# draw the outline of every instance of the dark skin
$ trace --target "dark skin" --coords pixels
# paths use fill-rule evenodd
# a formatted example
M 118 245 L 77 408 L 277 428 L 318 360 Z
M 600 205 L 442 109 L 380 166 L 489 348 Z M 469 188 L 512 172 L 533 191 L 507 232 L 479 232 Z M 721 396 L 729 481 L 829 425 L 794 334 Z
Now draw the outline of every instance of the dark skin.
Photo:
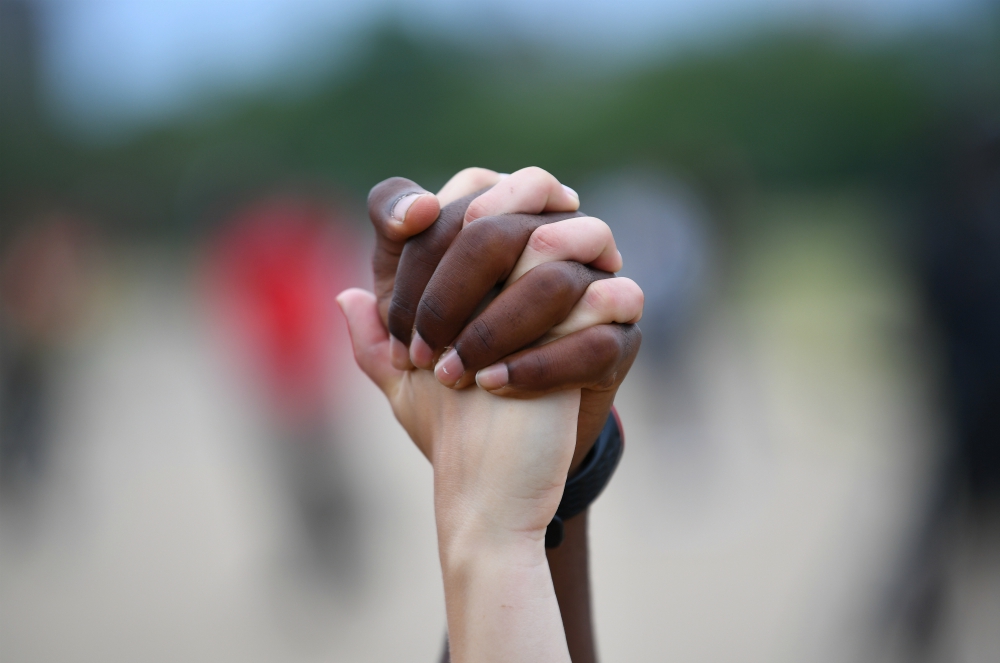
M 453 388 L 465 388 L 474 382 L 475 371 L 501 361 L 508 367 L 509 383 L 492 393 L 515 398 L 530 398 L 554 391 L 581 388 L 576 447 L 570 470 L 571 475 L 585 458 L 605 423 L 617 391 L 638 351 L 642 335 L 635 324 L 607 324 L 594 326 L 539 346 L 533 345 L 566 316 L 593 281 L 615 276 L 569 260 L 540 264 L 497 295 L 497 291 L 510 274 L 534 230 L 544 224 L 575 217 L 582 213 L 512 214 L 481 218 L 462 228 L 466 210 L 483 189 L 459 199 L 439 210 L 433 196 L 418 197 L 406 214 L 406 221 L 422 216 L 431 220 L 422 232 L 408 237 L 392 219 L 393 206 L 406 194 L 427 192 L 411 181 L 394 177 L 375 186 L 369 196 L 369 214 L 377 234 L 373 265 L 379 312 L 391 335 L 409 347 L 414 330 L 430 347 L 436 360 L 449 346 L 456 349 L 466 371 Z M 591 613 L 586 511 L 565 523 L 565 539 L 560 547 L 546 551 L 572 660 L 576 663 L 596 662 Z M 574 360 L 587 355 L 587 363 Z

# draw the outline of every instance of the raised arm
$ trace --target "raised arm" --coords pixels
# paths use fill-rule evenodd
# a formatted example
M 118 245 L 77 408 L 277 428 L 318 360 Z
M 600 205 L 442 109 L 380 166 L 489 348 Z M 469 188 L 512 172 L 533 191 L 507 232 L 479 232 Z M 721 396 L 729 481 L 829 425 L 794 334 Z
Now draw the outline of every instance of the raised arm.
M 571 661 L 562 620 L 544 549 L 545 529 L 558 507 L 575 444 L 580 390 L 558 392 L 531 400 L 504 399 L 479 389 L 457 390 L 446 389 L 428 371 L 400 371 L 391 365 L 388 333 L 379 318 L 374 295 L 354 288 L 337 297 L 347 318 L 356 358 L 361 368 L 383 390 L 401 424 L 433 463 L 435 511 L 453 661 Z
M 391 361 L 398 369 L 412 368 L 411 357 L 420 365 L 432 368 L 445 346 L 451 346 L 465 375 L 457 382 L 445 371 L 447 356 L 436 362 L 438 378 L 446 385 L 462 387 L 471 383 L 480 368 L 493 368 L 481 383 L 503 394 L 524 397 L 571 387 L 585 388 L 578 414 L 579 430 L 570 474 L 583 459 L 607 418 L 614 394 L 638 351 L 639 333 L 633 323 L 641 312 L 642 294 L 631 280 L 607 278 L 621 263 L 608 227 L 597 219 L 575 218 L 577 198 L 543 170 L 526 168 L 483 195 L 479 191 L 501 180 L 499 174 L 471 168 L 457 175 L 435 198 L 411 182 L 394 177 L 372 190 L 370 211 L 380 242 L 374 261 L 380 319 L 399 335 L 389 339 Z M 573 660 L 578 663 L 596 660 L 591 622 L 587 538 L 587 512 L 565 522 L 565 540 L 560 547 L 548 551 L 549 564 Z M 506 281 L 504 292 L 468 326 L 462 327 L 496 283 Z M 547 340 L 563 335 L 572 337 L 511 356 L 506 355 L 545 336 Z M 428 315 L 428 301 L 445 302 L 447 308 L 435 307 L 442 315 Z M 539 212 L 561 210 L 540 217 L 513 213 L 521 211 Z M 458 233 L 471 222 L 478 224 L 475 232 Z M 401 237 L 419 234 L 407 244 Z M 579 356 L 592 356 L 591 362 L 580 362 Z M 410 335 L 414 326 L 420 335 L 415 340 Z M 445 205 L 434 223 L 440 203 Z M 496 384 L 497 374 L 507 382 Z

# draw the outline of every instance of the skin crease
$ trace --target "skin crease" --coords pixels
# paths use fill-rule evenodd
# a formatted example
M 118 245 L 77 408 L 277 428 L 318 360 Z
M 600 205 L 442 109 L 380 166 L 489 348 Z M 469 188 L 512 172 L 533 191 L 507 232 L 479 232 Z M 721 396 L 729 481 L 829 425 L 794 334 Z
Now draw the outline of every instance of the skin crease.
M 568 319 L 558 328 L 560 334 L 571 334 L 560 353 L 547 350 L 554 367 L 579 365 L 571 358 L 589 350 L 600 357 L 590 375 L 552 372 L 548 384 L 523 369 L 531 364 L 530 352 L 525 362 L 510 361 L 511 385 L 500 391 L 516 396 L 535 396 L 541 390 L 557 391 L 568 386 L 586 386 L 602 396 L 580 406 L 578 422 L 589 422 L 595 432 L 603 426 L 615 390 L 631 364 L 640 338 L 635 326 L 604 324 L 611 322 L 634 322 L 641 314 L 641 292 L 629 280 L 605 278 L 590 282 Z M 469 169 L 455 176 L 439 194 L 440 201 L 413 183 L 396 177 L 373 188 L 370 207 L 378 238 L 374 264 L 379 315 L 386 322 L 396 281 L 396 271 L 407 272 L 402 258 L 424 235 L 407 244 L 405 239 L 430 227 L 429 233 L 446 217 L 445 213 L 434 223 L 439 207 L 458 200 L 451 223 L 460 220 L 466 226 L 484 221 L 482 214 L 523 211 L 500 203 L 491 210 L 477 204 L 472 214 L 464 213 L 480 196 L 479 191 L 501 179 L 501 175 L 482 169 Z M 566 540 L 560 548 L 547 552 L 573 660 L 578 662 L 595 660 L 591 623 L 587 569 L 586 513 L 566 523 Z M 581 221 L 598 228 L 595 240 L 575 249 L 579 259 L 607 261 L 596 264 L 614 269 L 621 263 L 605 225 L 597 219 L 560 221 L 577 213 L 565 212 L 540 224 L 548 229 Z M 521 239 L 529 249 L 520 262 L 522 276 L 525 258 L 537 263 L 575 256 L 565 253 L 557 233 L 539 242 L 531 231 Z M 597 434 L 581 426 L 572 465 L 579 464 Z M 436 268 L 458 233 L 454 231 L 431 250 L 430 266 Z M 396 208 L 407 194 L 412 199 L 402 219 L 388 222 L 386 210 Z M 544 211 L 551 201 L 548 193 L 543 197 L 532 194 L 521 198 L 535 201 L 530 209 Z M 417 279 L 418 296 L 434 272 L 433 268 Z M 562 198 L 563 209 L 576 209 L 576 194 Z M 592 294 L 598 283 L 614 284 L 607 292 Z M 521 249 L 507 249 L 512 269 Z M 550 193 L 562 187 L 553 178 L 545 185 Z M 571 333 L 577 328 L 599 325 L 579 335 Z M 565 226 L 563 235 L 581 237 Z M 579 300 L 581 292 L 576 289 L 571 298 Z M 511 298 L 515 305 L 520 298 Z
M 504 399 L 479 389 L 453 390 L 442 386 L 428 371 L 401 371 L 390 364 L 388 333 L 379 319 L 375 295 L 353 288 L 337 297 L 348 322 L 358 366 L 383 390 L 399 422 L 434 466 L 435 510 L 453 659 L 457 661 L 571 661 L 544 545 L 545 528 L 559 504 L 575 444 L 575 420 L 579 405 L 579 390 L 566 390 L 529 400 Z
M 510 384 L 496 393 L 516 397 L 530 397 L 555 389 L 573 386 L 583 388 L 578 429 L 578 444 L 574 459 L 574 468 L 583 459 L 599 433 L 608 415 L 617 389 L 629 368 L 641 341 L 638 327 L 620 328 L 593 338 L 593 343 L 604 355 L 601 362 L 594 364 L 594 371 L 588 375 L 560 370 L 573 362 L 574 354 L 589 344 L 576 342 L 561 344 L 544 352 L 545 360 L 555 362 L 553 371 L 532 371 L 531 362 L 538 362 L 538 356 L 521 355 L 517 366 L 509 366 Z M 407 264 L 405 252 L 426 239 L 419 233 L 405 248 L 398 241 L 391 252 L 377 249 L 373 263 L 380 306 L 390 330 L 402 328 L 396 338 L 408 337 L 414 315 L 395 325 L 389 311 L 396 302 L 392 294 L 393 284 L 397 293 L 401 287 L 394 280 L 397 267 L 402 278 L 409 278 L 414 267 L 427 271 L 428 263 L 435 266 L 434 278 L 444 287 L 466 280 L 470 273 L 459 259 L 452 261 L 451 256 L 464 248 L 453 244 L 444 248 L 448 254 L 441 257 L 444 243 Z M 370 212 L 380 247 L 385 244 L 383 228 L 388 211 L 403 192 L 424 191 L 417 185 L 401 178 L 394 178 L 375 186 L 370 197 Z M 480 252 L 474 266 L 489 261 L 516 261 L 520 253 L 516 244 L 496 244 L 473 242 L 474 250 Z M 452 320 L 466 320 L 490 287 L 487 283 L 469 291 L 466 302 L 452 312 Z M 430 232 L 437 232 L 435 220 L 411 218 L 415 209 L 427 211 L 415 203 L 406 215 L 405 224 L 414 229 L 430 228 Z M 469 228 L 485 222 L 500 226 L 506 238 L 510 236 L 509 223 L 499 224 L 495 222 L 509 221 L 511 217 L 479 217 Z M 469 191 L 456 183 L 466 171 L 462 172 L 445 186 L 452 196 Z M 473 168 L 476 177 L 469 187 L 482 185 L 491 171 Z M 461 217 L 460 207 L 449 210 L 446 205 L 438 222 Z M 526 232 L 514 232 L 520 242 L 527 242 L 538 222 Z M 453 203 L 470 205 L 484 195 L 473 192 L 473 198 L 457 199 Z M 450 278 L 443 274 L 445 264 L 435 264 L 434 260 L 454 262 Z M 468 386 L 475 377 L 470 375 L 456 384 L 459 389 Z M 492 280 L 504 277 L 507 268 L 502 263 Z M 555 378 L 545 383 L 536 381 L 540 373 Z M 438 355 L 449 341 L 438 340 L 440 347 L 433 355 Z M 505 188 L 517 177 L 516 173 L 504 180 Z M 404 308 L 413 311 L 412 294 Z M 553 188 L 553 184 L 547 179 L 538 186 Z M 512 207 L 500 205 L 495 211 L 507 211 Z M 431 368 L 435 357 L 431 356 L 425 366 Z M 402 352 L 400 365 L 409 361 Z M 540 197 L 536 195 L 534 209 L 538 209 Z M 442 339 L 458 332 L 453 328 Z M 425 282 L 417 279 L 417 289 Z M 531 174 L 540 169 L 525 169 Z M 433 198 L 428 194 L 419 199 Z M 564 212 L 567 216 L 578 212 Z M 555 216 L 555 221 L 566 218 Z

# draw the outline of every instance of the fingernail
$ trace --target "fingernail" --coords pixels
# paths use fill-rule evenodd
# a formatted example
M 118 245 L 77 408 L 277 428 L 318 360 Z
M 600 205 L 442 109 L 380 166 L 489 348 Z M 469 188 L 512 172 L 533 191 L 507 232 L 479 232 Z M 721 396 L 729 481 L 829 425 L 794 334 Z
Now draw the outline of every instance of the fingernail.
M 413 202 L 423 194 L 419 193 L 412 193 L 403 196 L 393 206 L 391 214 L 392 220 L 399 224 L 403 224 L 408 209 L 412 206 Z
M 403 343 L 394 336 L 390 336 L 390 360 L 392 365 L 399 370 L 407 370 L 413 367 L 410 361 L 409 350 Z
M 414 332 L 411 340 L 410 349 L 410 359 L 415 366 L 426 369 L 430 369 L 433 365 L 433 352 L 429 345 L 420 337 L 419 333 Z
M 565 192 L 575 200 L 579 205 L 579 196 L 575 190 L 565 185 L 562 185 Z
M 498 389 L 507 385 L 509 381 L 509 374 L 506 364 L 499 363 L 480 370 L 476 376 L 476 382 L 483 390 L 492 391 Z
M 456 350 L 453 348 L 447 351 L 439 360 L 435 369 L 435 376 L 440 383 L 449 387 L 455 385 L 461 378 L 464 371 L 463 363 Z

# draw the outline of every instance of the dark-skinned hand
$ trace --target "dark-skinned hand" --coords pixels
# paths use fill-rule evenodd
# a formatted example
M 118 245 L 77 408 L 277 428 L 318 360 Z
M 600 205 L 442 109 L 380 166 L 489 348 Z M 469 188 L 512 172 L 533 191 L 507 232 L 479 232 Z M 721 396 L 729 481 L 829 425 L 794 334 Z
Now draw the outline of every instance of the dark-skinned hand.
M 506 177 L 484 169 L 468 169 L 458 174 L 435 196 L 408 179 L 392 178 L 375 185 L 369 196 L 369 213 L 377 235 L 373 263 L 378 311 L 390 334 L 391 361 L 396 368 L 433 368 L 440 383 L 461 389 L 475 382 L 493 394 L 518 398 L 529 398 L 559 390 L 580 388 L 582 393 L 572 469 L 583 460 L 604 425 L 616 393 L 639 349 L 641 334 L 635 323 L 641 315 L 642 293 L 632 280 L 614 277 L 622 262 L 607 224 L 579 213 L 577 195 L 541 168 L 527 168 Z

